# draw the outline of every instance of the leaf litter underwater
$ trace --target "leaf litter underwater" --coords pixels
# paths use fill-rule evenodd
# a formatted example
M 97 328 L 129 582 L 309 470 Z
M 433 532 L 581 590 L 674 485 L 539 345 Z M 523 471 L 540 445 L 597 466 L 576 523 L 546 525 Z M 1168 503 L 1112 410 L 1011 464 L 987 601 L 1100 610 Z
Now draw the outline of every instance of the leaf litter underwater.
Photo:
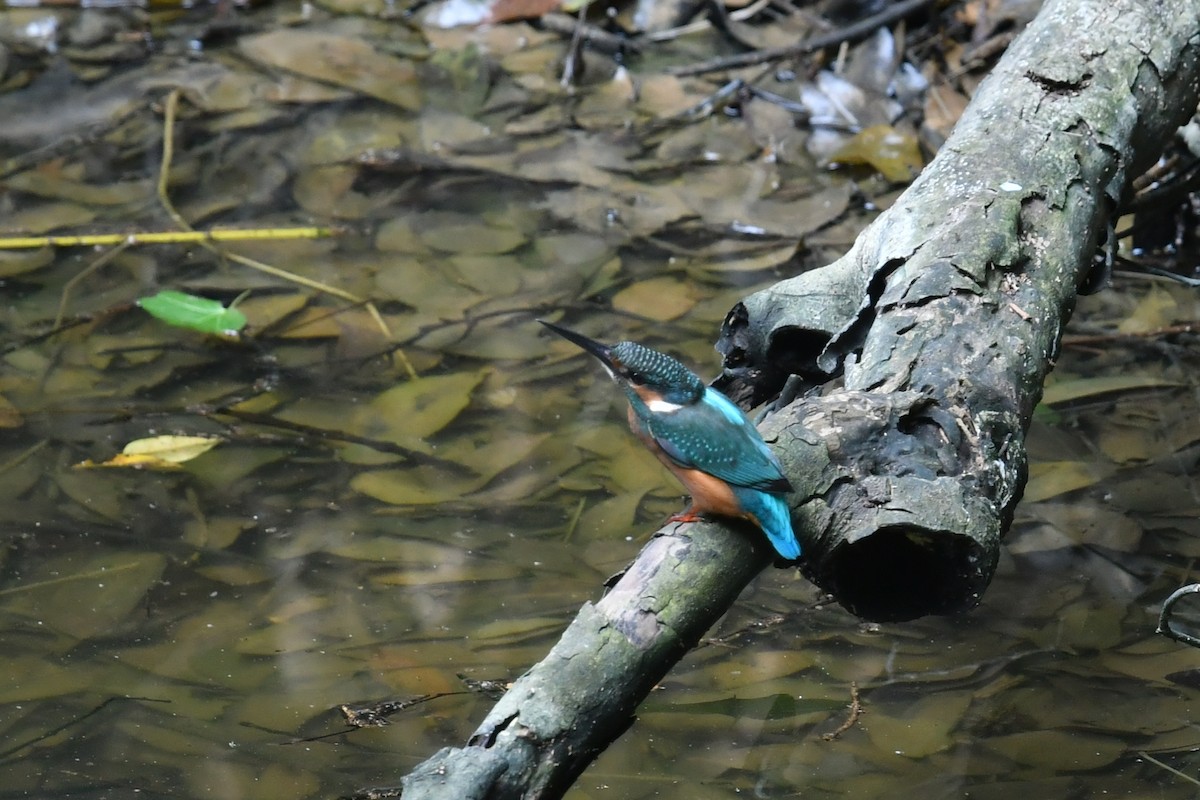
M 161 229 L 168 217 L 154 204 L 163 122 L 145 93 L 183 90 L 166 187 L 175 210 L 192 225 L 283 224 L 312 217 L 345 229 L 335 240 L 222 243 L 221 252 L 276 265 L 364 300 L 333 298 L 270 273 L 231 265 L 203 246 L 128 247 L 93 269 L 94 254 L 52 248 L 0 255 L 0 272 L 12 290 L 0 407 L 4 549 L 0 615 L 0 783 L 8 797 L 323 797 L 391 783 L 440 746 L 463 743 L 492 701 L 458 676 L 503 684 L 541 657 L 576 611 L 681 502 L 681 490 L 627 431 L 610 385 L 567 345 L 543 336 L 532 317 L 549 309 L 602 310 L 612 332 L 668 350 L 708 375 L 717 367 L 709 343 L 723 314 L 741 295 L 842 250 L 871 213 L 853 206 L 857 191 L 884 205 L 892 185 L 818 170 L 800 158 L 767 163 L 746 124 L 719 116 L 631 141 L 618 132 L 704 99 L 694 84 L 659 79 L 632 102 L 584 92 L 575 126 L 539 71 L 562 53 L 557 39 L 521 24 L 483 32 L 491 61 L 444 31 L 420 81 L 397 63 L 428 45 L 404 26 L 349 16 L 304 33 L 287 29 L 241 37 L 237 55 L 93 76 L 105 102 L 94 117 L 57 119 L 67 132 L 89 130 L 69 152 L 5 179 L 18 200 L 5 228 L 26 234 L 91 227 Z M 1195 297 L 1179 287 L 1128 277 L 1114 291 L 1083 300 L 1072 329 L 1114 333 L 1108 345 L 1066 347 L 1030 440 L 1033 476 L 994 583 L 979 608 L 962 617 L 879 626 L 855 620 L 791 571 L 769 570 L 640 710 L 637 724 L 586 772 L 569 797 L 721 797 L 751 789 L 765 796 L 941 797 L 1194 796 L 1198 654 L 1152 634 L 1159 601 L 1188 578 L 1200 531 L 1195 463 L 1200 434 L 1195 345 L 1139 341 L 1137 332 L 1194 319 Z M 228 341 L 161 324 L 132 304 L 161 285 L 236 305 L 251 334 Z M 161 436 L 199 437 L 201 448 L 167 469 L 96 468 L 132 443 Z M 88 96 L 52 75 L 3 96 L 31 108 Z M 348 729 L 338 705 L 401 700 L 387 726 Z M 52 129 L 56 121 L 41 107 L 2 143 Z M 389 79 L 364 85 L 346 65 L 358 58 Z M 852 685 L 864 713 L 830 741 L 848 717 Z M 343 58 L 296 60 L 311 47 Z M 65 304 L 64 330 L 43 335 Z M 754 235 L 726 235 L 748 219 Z

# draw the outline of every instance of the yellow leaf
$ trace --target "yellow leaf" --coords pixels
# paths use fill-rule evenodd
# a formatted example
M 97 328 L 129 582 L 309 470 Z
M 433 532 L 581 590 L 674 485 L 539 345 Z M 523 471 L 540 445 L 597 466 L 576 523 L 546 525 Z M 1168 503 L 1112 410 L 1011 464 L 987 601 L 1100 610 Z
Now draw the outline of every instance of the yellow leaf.
M 1120 334 L 1134 334 L 1145 333 L 1169 325 L 1179 317 L 1180 309 L 1175 299 L 1170 293 L 1158 288 L 1152 288 L 1149 293 L 1140 300 L 1129 316 L 1119 324 L 1117 329 Z
M 1112 469 L 1108 467 L 1079 461 L 1057 461 L 1053 462 L 1036 462 L 1030 465 L 1029 478 L 1023 497 L 1025 503 L 1039 502 L 1075 490 L 1091 486 L 1111 474 Z
M 179 464 L 146 454 L 135 454 L 131 455 L 122 453 L 116 455 L 112 458 L 95 466 L 125 468 L 175 470 L 183 469 Z
M 217 437 L 161 435 L 132 441 L 123 448 L 123 454 L 127 456 L 148 456 L 173 464 L 183 463 L 191 460 L 213 448 L 223 440 Z
M 108 461 L 97 462 L 87 459 L 74 465 L 74 469 L 90 469 L 110 467 L 127 468 L 156 468 L 177 470 L 182 468 L 178 465 L 172 464 L 147 456 L 138 456 L 132 457 L 119 454 Z
M 1053 405 L 1077 401 L 1097 399 L 1102 396 L 1134 391 L 1180 386 L 1179 382 L 1155 376 L 1132 374 L 1121 374 L 1091 378 L 1062 379 L 1046 386 L 1042 398 L 1042 405 Z
M 920 171 L 923 161 L 916 138 L 910 134 L 900 132 L 888 125 L 877 125 L 866 128 L 856 135 L 832 156 L 831 161 L 843 164 L 866 164 L 872 166 L 889 180 L 895 182 L 908 182 Z

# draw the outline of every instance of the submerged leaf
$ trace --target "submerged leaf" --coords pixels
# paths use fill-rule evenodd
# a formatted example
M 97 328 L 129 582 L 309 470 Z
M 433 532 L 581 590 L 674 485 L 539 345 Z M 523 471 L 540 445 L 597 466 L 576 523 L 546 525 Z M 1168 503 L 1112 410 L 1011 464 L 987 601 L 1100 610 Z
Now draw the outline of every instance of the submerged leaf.
M 494 227 L 478 219 L 461 218 L 438 215 L 429 218 L 424 226 L 417 231 L 417 235 L 424 244 L 431 248 L 444 252 L 464 254 L 493 255 L 508 253 L 525 243 L 527 237 L 519 231 L 511 228 Z
M 138 303 L 147 313 L 168 324 L 217 335 L 233 335 L 245 327 L 246 318 L 240 311 L 226 307 L 218 301 L 169 290 L 165 290 L 152 297 L 139 298 Z
M 0 702 L 6 706 L 20 702 L 26 703 L 44 698 L 59 698 L 78 692 L 84 691 L 91 685 L 90 674 L 74 665 L 61 666 L 48 659 L 41 653 L 36 654 L 16 651 L 15 647 L 0 654 Z
M 580 516 L 574 527 L 576 533 L 585 539 L 607 538 L 615 534 L 627 534 L 634 531 L 638 513 L 642 499 L 645 495 L 645 491 L 631 491 L 618 494 L 588 506 Z
M 107 461 L 98 463 L 89 459 L 76 464 L 76 468 L 87 469 L 102 467 L 113 468 L 120 468 L 174 470 L 182 469 L 179 465 L 165 461 L 149 455 L 137 455 L 117 454 Z
M 558 635 L 562 628 L 562 619 L 555 616 L 538 618 L 504 617 L 478 627 L 472 634 L 473 640 L 484 643 L 485 646 L 511 646 L 531 639 L 536 640 Z
M 1180 386 L 1178 382 L 1159 377 L 1144 375 L 1118 375 L 1061 380 L 1046 386 L 1042 399 L 1043 405 L 1052 405 L 1087 399 L 1092 399 L 1106 395 L 1137 390 Z
M 664 275 L 637 282 L 618 292 L 612 299 L 612 304 L 615 309 L 631 315 L 666 321 L 681 317 L 693 308 L 699 300 L 693 283 Z
M 423 377 L 406 381 L 378 395 L 365 407 L 359 410 L 350 426 L 352 432 L 367 437 L 412 444 L 439 431 L 452 421 L 469 405 L 472 393 L 485 377 L 485 372 L 465 372 L 445 375 Z
M 489 431 L 462 437 L 438 447 L 438 452 L 441 457 L 468 467 L 484 481 L 489 481 L 525 459 L 543 442 L 550 437 L 549 433 L 531 433 L 523 431 Z
M 280 294 L 251 297 L 238 304 L 238 308 L 249 320 L 253 319 L 255 329 L 260 330 L 279 323 L 300 311 L 310 302 L 310 296 L 300 291 Z
M 207 452 L 204 457 L 195 461 L 188 466 L 189 475 L 199 479 L 221 490 L 227 490 L 248 475 L 266 464 L 286 459 L 295 455 L 292 449 L 281 447 L 257 447 L 227 446 Z
M 1029 479 L 1024 495 L 1024 502 L 1029 503 L 1040 501 L 1095 484 L 1112 471 L 1098 465 L 1080 461 L 1059 461 L 1055 462 L 1039 462 L 1031 465 Z
M 518 567 L 512 564 L 497 563 L 478 565 L 452 562 L 421 569 L 405 569 L 373 574 L 370 579 L 371 583 L 378 586 L 404 586 L 413 587 L 461 584 L 466 585 L 488 581 L 498 581 L 510 585 L 520 574 Z
M 479 488 L 481 481 L 477 476 L 460 474 L 433 466 L 422 466 L 409 469 L 387 469 L 361 473 L 351 480 L 350 487 L 355 491 L 391 505 L 437 505 L 459 500 Z
M 123 448 L 123 453 L 129 455 L 150 455 L 167 462 L 176 463 L 184 463 L 208 451 L 224 440 L 218 437 L 162 435 L 132 441 Z
M 1179 305 L 1171 294 L 1161 288 L 1152 288 L 1137 304 L 1126 319 L 1122 320 L 1117 327 L 1119 334 L 1134 335 L 1153 331 L 1168 325 L 1181 317 Z
M 30 235 L 44 234 L 54 230 L 86 224 L 96 218 L 96 212 L 82 205 L 71 202 L 51 202 L 28 207 L 19 211 L 6 213 L 0 224 L 0 233 Z
M 380 52 L 361 39 L 307 30 L 282 29 L 239 40 L 239 48 L 251 60 L 334 85 L 348 88 L 409 110 L 416 110 L 422 105 L 416 70 L 411 63 Z
M 835 152 L 830 160 L 842 164 L 867 164 L 874 168 L 890 181 L 908 183 L 923 166 L 918 142 L 912 134 L 901 133 L 889 125 L 877 125 L 866 128 Z
M 964 721 L 964 716 L 970 706 L 972 697 L 970 692 L 945 692 L 932 694 L 914 703 L 907 703 L 898 708 L 872 706 L 870 725 L 864 726 L 871 741 L 880 751 L 891 752 L 909 758 L 923 758 L 952 747 L 956 741 L 955 731 Z
M 1047 769 L 1060 770 L 1066 767 L 1077 771 L 1097 769 L 1120 757 L 1124 751 L 1124 743 L 1118 737 L 1100 736 L 1076 730 L 1037 730 L 998 736 L 982 740 L 982 746 L 1020 764 L 1043 767 Z
M 37 270 L 51 263 L 54 259 L 54 249 L 49 247 L 18 251 L 12 250 L 0 250 L 0 278 L 8 278 Z
M 122 483 L 117 480 L 107 480 L 94 474 L 74 471 L 63 471 L 55 475 L 55 482 L 64 495 L 76 504 L 89 512 L 109 521 L 125 524 L 127 520 L 127 512 L 123 501 L 124 493 L 121 489 Z
M 134 623 L 133 612 L 144 600 L 145 595 L 157 582 L 166 565 L 166 558 L 162 554 L 143 552 L 122 552 L 83 557 L 71 555 L 56 558 L 25 574 L 5 591 L 0 609 L 8 613 L 29 617 L 46 626 L 80 639 L 112 634 L 122 623 Z
M 19 427 L 24 424 L 23 417 L 19 409 L 2 395 L 0 395 L 0 428 L 14 428 Z

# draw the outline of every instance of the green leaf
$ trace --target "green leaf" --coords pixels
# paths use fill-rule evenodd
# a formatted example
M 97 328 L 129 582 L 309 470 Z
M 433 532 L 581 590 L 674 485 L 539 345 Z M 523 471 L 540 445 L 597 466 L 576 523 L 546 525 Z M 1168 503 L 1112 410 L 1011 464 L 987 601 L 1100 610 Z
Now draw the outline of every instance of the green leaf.
M 204 333 L 219 335 L 234 335 L 246 325 L 246 316 L 234 308 L 227 308 L 218 301 L 195 296 L 180 292 L 167 290 L 152 297 L 139 298 L 138 303 L 146 312 L 170 325 L 189 328 Z

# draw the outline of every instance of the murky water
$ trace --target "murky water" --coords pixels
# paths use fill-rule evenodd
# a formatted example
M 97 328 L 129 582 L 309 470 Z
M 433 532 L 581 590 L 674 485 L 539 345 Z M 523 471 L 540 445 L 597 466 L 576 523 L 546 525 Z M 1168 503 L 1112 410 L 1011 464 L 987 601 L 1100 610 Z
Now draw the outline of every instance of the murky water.
M 157 191 L 167 94 L 180 89 L 166 195 L 178 213 L 196 227 L 344 226 L 338 238 L 273 243 L 32 249 L 2 255 L 5 330 L 0 405 L 0 797 L 321 798 L 392 783 L 441 746 L 463 744 L 492 702 L 469 682 L 512 679 L 544 655 L 583 601 L 593 598 L 681 499 L 680 489 L 626 431 L 613 388 L 585 358 L 542 332 L 533 317 L 564 310 L 590 332 L 660 345 L 711 375 L 717 361 L 709 346 L 724 312 L 742 294 L 839 251 L 860 223 L 845 177 L 760 160 L 740 121 L 716 119 L 655 133 L 651 155 L 622 126 L 649 117 L 645 103 L 555 93 L 556 40 L 520 25 L 482 35 L 505 74 L 488 76 L 475 51 L 442 41 L 420 86 L 395 72 L 392 86 L 355 86 L 277 56 L 312 40 L 221 44 L 190 60 L 168 43 L 138 70 L 90 74 L 94 87 L 70 81 L 62 62 L 4 94 L 0 141 L 8 161 L 0 194 L 5 234 L 175 229 Z M 1194 337 L 1138 334 L 1198 317 L 1196 294 L 1159 281 L 1119 276 L 1112 291 L 1084 301 L 1054 378 L 1057 394 L 1030 435 L 1035 474 L 994 582 L 980 607 L 961 617 L 869 626 L 836 607 L 791 570 L 764 572 L 707 641 L 674 670 L 641 709 L 638 723 L 583 775 L 571 798 L 850 797 L 1195 797 L 1200 769 L 1200 653 L 1153 634 L 1159 602 L 1192 575 L 1200 544 L 1200 350 Z M 131 304 L 163 287 L 238 302 L 254 332 L 243 342 L 220 341 L 157 322 Z M 219 436 L 217 447 L 175 469 L 96 468 L 131 442 L 162 434 Z M 399 26 L 349 17 L 315 24 L 325 46 L 367 58 L 355 45 Z M 750 209 L 765 219 L 803 218 L 811 226 L 801 258 L 796 235 L 727 236 L 728 225 Z M 337 706 L 410 700 L 384 727 L 348 730 Z M 232 252 L 337 288 L 337 297 L 227 258 Z M 825 739 L 845 722 L 854 685 L 864 712 L 838 739 Z M 655 102 L 683 104 L 697 90 L 662 85 Z M 200 21 L 158 20 L 167 43 Z M 42 14 L 6 12 L 13 27 Z

